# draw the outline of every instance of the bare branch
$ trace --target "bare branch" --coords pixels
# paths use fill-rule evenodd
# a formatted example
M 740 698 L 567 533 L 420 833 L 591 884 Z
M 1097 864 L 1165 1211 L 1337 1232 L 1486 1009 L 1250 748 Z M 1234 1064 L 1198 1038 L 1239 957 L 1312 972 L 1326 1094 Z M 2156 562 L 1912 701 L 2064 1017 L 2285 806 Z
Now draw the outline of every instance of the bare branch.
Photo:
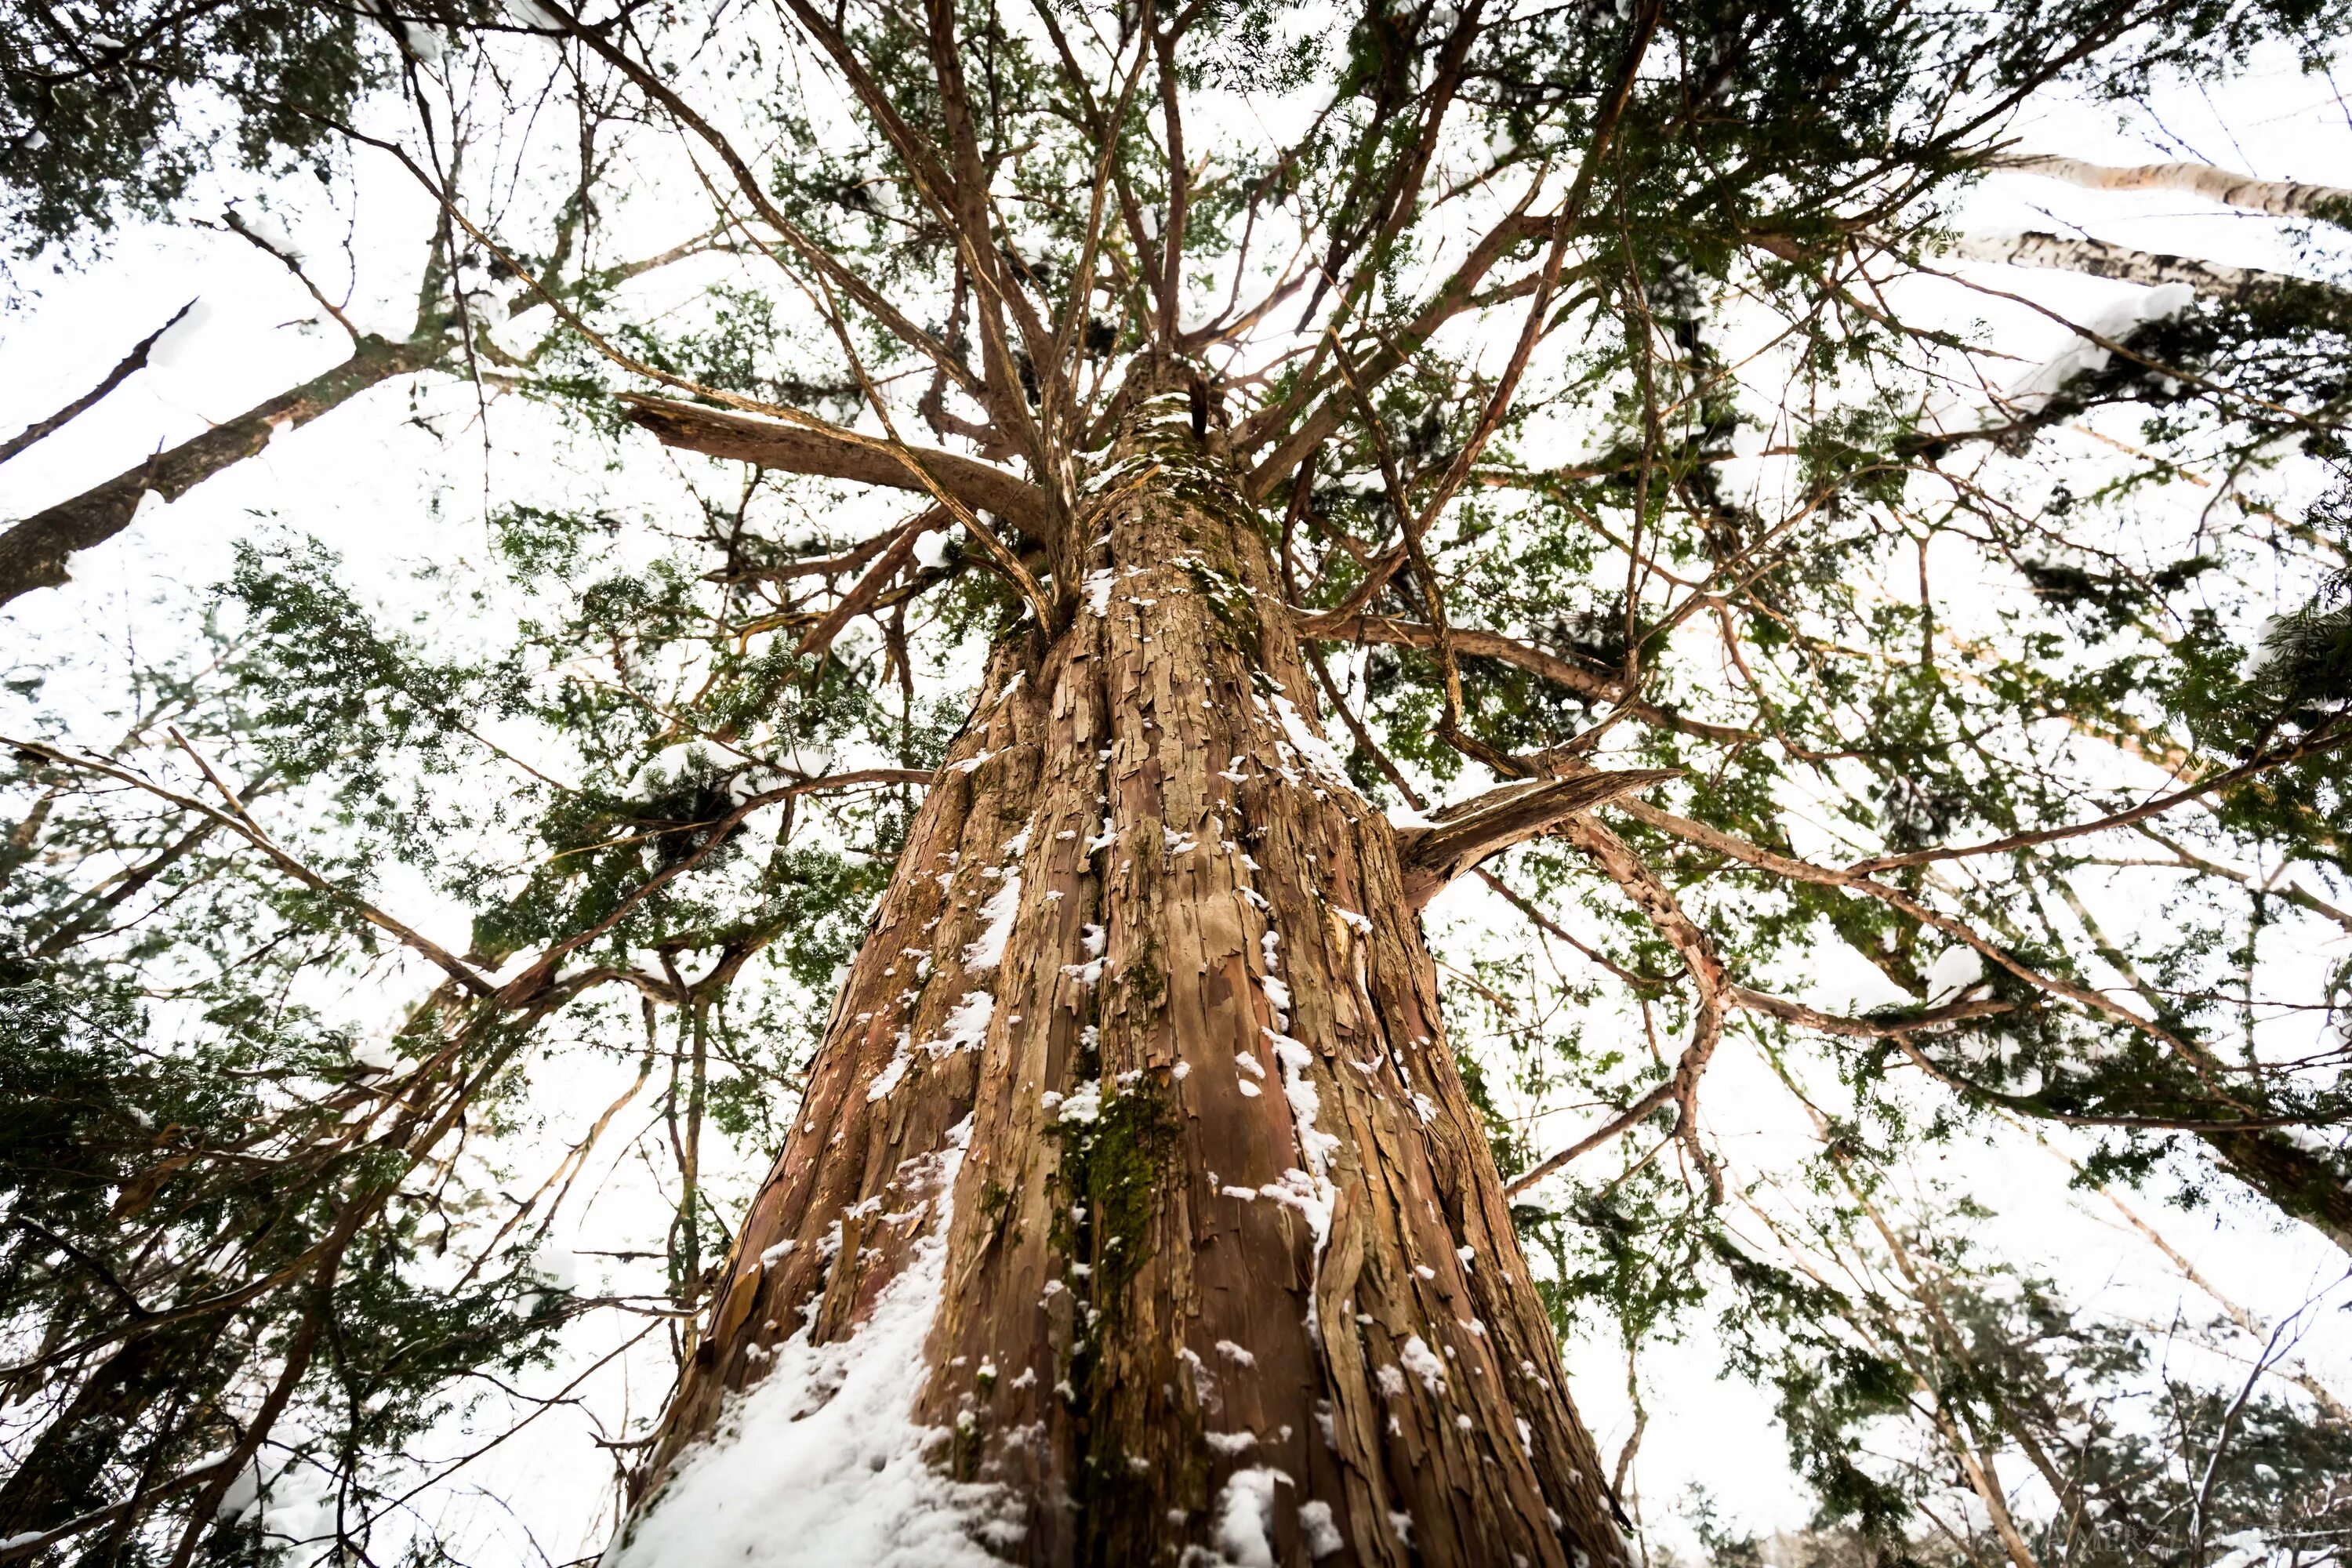
M 173 314 L 163 324 L 137 343 L 95 388 L 45 419 L 37 422 L 0 445 L 0 464 L 6 461 L 63 426 L 103 399 L 131 375 L 144 367 L 154 344 L 192 310 L 196 302 L 194 298 Z
M 623 395 L 626 416 L 667 445 L 780 469 L 927 493 L 922 476 L 971 509 L 992 512 L 1040 541 L 1046 527 L 1046 499 L 1039 488 L 991 465 L 938 449 L 889 444 L 844 432 L 834 436 L 812 425 L 788 426 L 671 400 L 637 395 Z
M 2174 807 L 2234 785 L 2275 767 L 2338 749 L 2352 740 L 2352 729 L 2324 726 L 2295 742 L 2187 787 L 2082 824 L 2011 835 L 1974 845 L 1950 846 L 1863 860 L 1847 868 L 1857 876 L 1900 867 L 2011 851 L 2134 825 L 2166 813 Z

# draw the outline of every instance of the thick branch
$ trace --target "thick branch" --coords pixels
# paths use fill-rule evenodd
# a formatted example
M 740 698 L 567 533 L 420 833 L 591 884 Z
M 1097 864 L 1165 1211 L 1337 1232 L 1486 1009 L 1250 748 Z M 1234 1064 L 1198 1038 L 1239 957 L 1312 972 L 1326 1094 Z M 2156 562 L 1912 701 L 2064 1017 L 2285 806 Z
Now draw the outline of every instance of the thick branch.
M 2208 298 L 2240 299 L 2296 288 L 2326 289 L 2329 285 L 2277 272 L 2230 266 L 2177 255 L 2144 252 L 2090 237 L 2062 237 L 2037 230 L 2010 235 L 1965 236 L 1955 245 L 1953 254 L 1969 260 L 2074 272 L 2147 286 L 2184 284 Z
M 1444 811 L 1433 827 L 1409 829 L 1399 835 L 1399 854 L 1407 904 L 1418 910 L 1452 881 L 1497 852 L 1549 830 L 1568 817 L 1680 775 L 1678 770 L 1629 770 L 1584 773 L 1563 779 L 1510 784 Z
M 987 463 L 935 449 L 833 437 L 814 429 L 780 424 L 672 400 L 631 395 L 622 397 L 627 417 L 669 446 L 793 472 L 828 477 L 929 494 L 916 471 L 916 464 L 940 489 L 971 508 L 994 513 L 1040 542 L 1046 529 L 1045 497 L 1037 487 Z
M 886 586 L 913 557 L 916 543 L 925 529 L 949 521 L 944 510 L 934 506 L 901 526 L 876 562 L 821 622 L 808 631 L 794 650 L 797 657 L 823 654 L 850 620 L 872 608 Z
M 2309 216 L 2341 222 L 2352 209 L 2352 190 L 2316 184 L 2260 180 L 2203 163 L 2175 162 L 2122 167 L 2102 165 L 2077 159 L 2035 154 L 2009 161 L 2004 167 L 2093 189 L 2116 190 L 2161 189 L 2190 193 L 2227 205 L 2282 216 Z

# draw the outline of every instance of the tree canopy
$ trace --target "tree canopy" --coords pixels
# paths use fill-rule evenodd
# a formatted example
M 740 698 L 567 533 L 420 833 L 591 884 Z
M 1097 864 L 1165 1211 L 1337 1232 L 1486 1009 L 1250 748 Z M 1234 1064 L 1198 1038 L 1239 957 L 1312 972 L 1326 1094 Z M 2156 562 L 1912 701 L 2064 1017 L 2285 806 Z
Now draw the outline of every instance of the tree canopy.
M 1353 786 L 1472 876 L 1426 913 L 1459 1053 L 1574 1371 L 1632 1390 L 1611 1479 L 1645 1550 L 1760 1563 L 1753 1521 L 1641 1488 L 1643 1357 L 1699 1345 L 1771 1404 L 1816 1563 L 2334 1563 L 2352 1526 L 2352 1425 L 2306 1335 L 2344 1300 L 2255 1309 L 2176 1249 L 2167 1205 L 2343 1262 L 2352 1248 L 2352 450 L 2351 193 L 2182 161 L 2121 170 L 2040 138 L 2266 79 L 2318 99 L 2346 20 L 2335 4 L 1845 0 L 1819 4 L 1028 5 L 100 1 L 9 5 L 0 44 L 0 168 L 15 310 L 173 225 L 258 254 L 344 357 L 99 482 L 56 483 L 0 539 L 14 637 L 0 898 L 2 1562 L 516 1559 L 469 1487 L 593 1553 L 697 1331 L 751 1185 L 789 1127 L 835 988 L 998 641 L 1124 589 L 1087 576 L 1071 537 L 1136 363 L 1176 366 L 1195 435 L 1239 468 L 1315 669 L 1321 730 Z M 407 419 L 446 482 L 412 501 L 421 537 L 477 540 L 390 582 L 352 567 L 317 494 L 274 495 L 275 521 L 199 510 L 257 454 Z M 2040 197 L 2148 188 L 2260 225 L 2263 267 L 1972 221 L 1988 191 L 2032 180 Z M 2159 1323 L 2097 1304 L 1968 1173 L 2032 1162 L 2178 1277 Z M 134 635 L 58 611 L 134 552 L 167 559 L 192 529 L 234 553 Z M 1444 803 L 1606 769 L 1646 784 L 1519 843 Z M 90 321 L 87 353 L 0 457 L 37 456 L 141 327 Z M 575 1444 L 595 1483 L 536 1481 L 512 1457 L 535 1422 Z M 151 373 L 141 343 L 96 395 Z

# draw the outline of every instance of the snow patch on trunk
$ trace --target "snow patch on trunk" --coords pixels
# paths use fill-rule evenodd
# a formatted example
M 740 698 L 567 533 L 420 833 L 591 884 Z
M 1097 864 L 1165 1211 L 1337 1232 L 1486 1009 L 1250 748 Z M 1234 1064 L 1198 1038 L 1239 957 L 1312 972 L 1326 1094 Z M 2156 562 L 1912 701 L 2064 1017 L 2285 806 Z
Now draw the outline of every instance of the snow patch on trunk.
M 1274 1497 L 1277 1472 L 1263 1466 L 1236 1471 L 1224 1484 L 1215 1506 L 1218 1545 L 1226 1561 L 1239 1568 L 1274 1568 L 1275 1559 L 1270 1537 L 1275 1524 Z
M 979 935 L 963 952 L 967 972 L 979 973 L 993 969 L 1002 962 L 1020 903 L 1023 883 L 1019 869 L 1007 871 L 997 892 L 985 901 L 981 911 L 984 924 Z
M 923 1347 L 942 1293 L 952 1186 L 971 1126 L 966 1121 L 931 1159 L 937 1220 L 915 1247 L 906 1268 L 881 1291 L 866 1323 L 845 1341 L 811 1346 L 806 1327 L 776 1347 L 770 1374 L 733 1400 L 715 1438 L 686 1454 L 653 1501 L 607 1549 L 601 1568 L 772 1568 L 807 1563 L 869 1565 L 873 1568 L 986 1568 L 1000 1562 L 980 1541 L 1009 1546 L 1021 1536 L 1013 1501 L 1000 1486 L 950 1480 L 926 1457 L 950 1435 L 915 1424 L 911 1411 L 929 1374 Z

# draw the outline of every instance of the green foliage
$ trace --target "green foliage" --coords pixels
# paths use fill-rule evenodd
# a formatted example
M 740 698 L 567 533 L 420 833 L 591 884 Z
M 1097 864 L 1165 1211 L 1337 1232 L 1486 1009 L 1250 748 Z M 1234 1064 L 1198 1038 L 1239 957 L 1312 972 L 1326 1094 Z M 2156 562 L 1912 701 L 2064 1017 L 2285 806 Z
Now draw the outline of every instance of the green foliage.
M 358 12 L 289 0 L 221 5 L 177 0 L 100 0 L 75 5 L 26 0 L 9 5 L 0 38 L 0 221 L 8 230 L 13 258 L 28 259 L 53 247 L 81 256 L 127 220 L 162 216 L 184 196 L 217 158 L 278 177 L 301 171 L 330 181 L 342 153 L 335 124 L 351 121 L 355 102 L 394 78 L 400 57 L 389 36 Z
M 1171 494 L 1239 509 L 1221 453 L 1260 464 L 1304 430 L 1308 472 L 1261 475 L 1285 595 L 1395 632 L 1317 650 L 1352 720 L 1349 774 L 1383 801 L 1578 763 L 1681 769 L 1645 813 L 1597 814 L 1640 877 L 1555 839 L 1497 864 L 1564 946 L 1446 953 L 1465 1081 L 1505 1169 L 1528 1170 L 1565 1127 L 1640 1101 L 1725 1004 L 1703 981 L 1803 996 L 1835 958 L 1883 985 L 1847 1016 L 1732 1007 L 1722 1047 L 1837 1089 L 1819 1157 L 1769 1191 L 1668 1102 L 1516 1211 L 1558 1330 L 1644 1352 L 1713 1329 L 1775 1403 L 1829 1563 L 1991 1560 L 1922 1521 L 1955 1516 L 1953 1430 L 2015 1467 L 2030 1447 L 2065 1459 L 2035 1542 L 2052 1563 L 2189 1561 L 2232 1530 L 2342 1527 L 2345 1427 L 2300 1400 L 2175 1372 L 2033 1273 L 1963 1243 L 1994 1221 L 1958 1201 L 1900 1213 L 1885 1173 L 2013 1117 L 2086 1129 L 2082 1179 L 2166 1183 L 2189 1205 L 2243 1184 L 2288 1217 L 2347 1223 L 2347 962 L 2283 1008 L 2263 988 L 2345 921 L 2352 654 L 2346 294 L 2323 279 L 2212 292 L 1997 394 L 1980 333 L 1881 289 L 1883 269 L 1927 260 L 2029 111 L 2225 79 L 2257 48 L 2325 63 L 2347 16 L 2324 2 L 1667 5 L 1629 78 L 1645 6 L 1301 9 L 1227 0 L 1192 12 L 1157 76 L 1132 6 L 835 10 L 837 50 L 727 7 L 630 7 L 585 39 L 528 37 L 530 6 L 92 4 L 25 6 L 0 40 L 0 185 L 15 256 L 86 257 L 117 225 L 184 211 L 215 164 L 288 193 L 338 168 L 337 127 L 382 112 L 459 214 L 435 238 L 419 316 L 460 323 L 479 417 L 547 419 L 562 460 L 492 481 L 487 569 L 447 560 L 413 584 L 371 584 L 315 541 L 245 542 L 184 650 L 125 658 L 110 773 L 26 752 L 0 855 L 0 1310 L 39 1408 L 0 1531 L 49 1525 L 245 1436 L 260 1372 L 308 1354 L 269 1461 L 326 1478 L 354 1555 L 393 1539 L 403 1451 L 588 1307 L 533 1273 L 577 1167 L 527 1197 L 504 1165 L 599 1070 L 658 1100 L 632 1133 L 667 1206 L 656 1295 L 606 1305 L 664 1331 L 698 1307 L 743 1180 L 793 1127 L 828 1000 L 908 837 L 913 788 L 964 723 L 980 652 L 1044 628 L 960 521 L 905 564 L 876 566 L 904 517 L 834 481 L 654 460 L 614 393 L 652 391 L 877 432 L 952 447 L 1050 488 L 1079 485 L 1120 426 L 1120 368 L 1148 346 L 1202 373 L 1202 427 L 1149 438 Z M 1149 1233 L 1167 1110 L 1131 1086 L 1066 1141 L 1066 1243 L 1109 1313 Z M 1227 562 L 1192 571 L 1227 642 L 1264 666 L 1257 584 Z M 1165 97 L 1283 110 L 1170 160 Z M 565 330 L 517 352 L 482 303 L 543 272 Z M 685 211 L 693 271 L 641 276 L 598 247 Z M 1003 537 L 1068 610 L 1088 539 L 1030 540 Z M 1489 409 L 1554 239 L 1561 249 L 1526 379 Z M 729 130 L 657 144 L 676 113 L 612 49 Z M 427 953 L 394 917 L 436 901 L 468 951 Z M 198 1521 L 222 1561 L 269 1550 L 236 1511 Z M 178 1502 L 145 1514 L 123 1562 L 168 1552 Z M 2189 789 L 2182 809 L 2077 831 L 2155 794 Z M 30 674 L 9 688 L 38 733 L 64 733 Z M 350 1005 L 382 1014 L 396 1068 L 344 1022 Z M 1718 1562 L 1760 1553 L 1695 1503 Z M 1048 530 L 1092 522 L 1083 490 L 1045 506 Z M 1165 980 L 1149 959 L 1121 979 L 1148 1007 Z M 958 97 L 927 29 L 952 20 Z M 1448 272 L 1498 222 L 1485 273 Z M 1448 658 L 1440 625 L 1490 639 Z M 1181 264 L 1161 265 L 1180 189 Z M 2276 1047 L 2289 1012 L 2321 1037 Z

